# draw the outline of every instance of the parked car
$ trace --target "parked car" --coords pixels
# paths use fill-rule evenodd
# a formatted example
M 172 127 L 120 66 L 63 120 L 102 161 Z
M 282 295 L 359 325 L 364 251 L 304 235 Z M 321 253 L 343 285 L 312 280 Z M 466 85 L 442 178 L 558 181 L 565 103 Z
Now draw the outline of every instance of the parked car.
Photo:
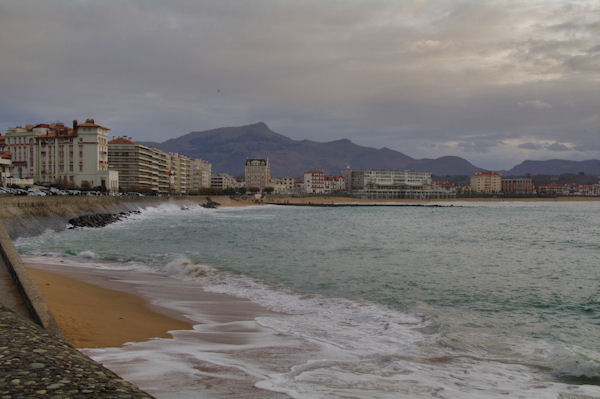
M 29 188 L 27 191 L 27 195 L 32 196 L 46 196 L 47 194 L 39 189 Z

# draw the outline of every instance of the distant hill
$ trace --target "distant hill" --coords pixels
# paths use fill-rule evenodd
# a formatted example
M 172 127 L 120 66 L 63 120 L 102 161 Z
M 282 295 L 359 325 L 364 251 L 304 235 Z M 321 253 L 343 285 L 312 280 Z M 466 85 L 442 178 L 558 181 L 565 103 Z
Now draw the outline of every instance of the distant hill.
M 194 132 L 160 143 L 141 143 L 156 147 L 164 151 L 175 152 L 192 157 L 204 159 L 212 163 L 214 172 L 224 172 L 236 175 L 243 174 L 245 159 L 252 157 L 265 157 L 269 159 L 273 176 L 301 176 L 306 169 L 322 169 L 327 174 L 338 174 L 347 167 L 354 169 L 405 169 L 419 171 L 429 171 L 436 175 L 470 175 L 477 171 L 481 170 L 462 158 L 450 157 L 416 160 L 400 152 L 386 148 L 378 149 L 356 145 L 347 139 L 338 140 L 324 143 L 307 140 L 294 140 L 272 131 L 265 123 L 258 123 L 237 127 L 228 127 L 199 132 Z
M 551 175 L 574 174 L 578 174 L 582 172 L 585 174 L 600 175 L 600 160 L 573 161 L 554 159 L 553 160 L 537 161 L 527 160 L 507 171 L 503 173 L 503 175 L 512 176 L 522 176 L 528 173 L 532 175 Z

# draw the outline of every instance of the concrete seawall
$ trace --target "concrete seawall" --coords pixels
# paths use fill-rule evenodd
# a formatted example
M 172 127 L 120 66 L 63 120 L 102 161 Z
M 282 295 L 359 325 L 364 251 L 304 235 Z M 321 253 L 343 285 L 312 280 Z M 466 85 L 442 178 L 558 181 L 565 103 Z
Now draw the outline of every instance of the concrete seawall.
M 127 212 L 171 202 L 181 206 L 205 203 L 206 197 L 2 197 L 0 201 L 0 317 L 0 348 L 0 396 L 5 397 L 40 397 L 50 393 L 63 397 L 74 395 L 83 397 L 92 394 L 107 397 L 152 398 L 151 397 L 81 354 L 64 342 L 62 332 L 27 270 L 11 239 L 19 236 L 40 234 L 48 229 L 64 230 L 70 218 L 88 214 Z M 35 323 L 44 329 L 39 329 L 24 319 Z
M 137 210 L 166 203 L 175 203 L 181 207 L 204 202 L 206 197 L 127 197 L 0 197 L 0 304 L 24 316 L 58 336 L 62 335 L 56 322 L 37 288 L 33 282 L 10 238 L 40 234 L 49 229 L 60 231 L 65 229 L 69 219 L 77 216 L 100 213 L 116 213 Z
M 5 306 L 26 317 L 43 327 L 56 336 L 62 337 L 62 334 L 52 314 L 48 308 L 41 294 L 24 266 L 20 256 L 4 228 L 0 224 L 0 304 Z
M 13 239 L 17 237 L 38 235 L 49 229 L 60 231 L 64 230 L 69 219 L 82 215 L 98 213 L 115 213 L 136 210 L 171 202 L 184 205 L 205 203 L 206 197 L 200 196 L 154 197 L 123 196 L 119 197 L 102 196 L 92 197 L 79 196 L 33 197 L 26 196 L 16 197 L 0 197 L 0 221 L 4 226 L 9 236 Z

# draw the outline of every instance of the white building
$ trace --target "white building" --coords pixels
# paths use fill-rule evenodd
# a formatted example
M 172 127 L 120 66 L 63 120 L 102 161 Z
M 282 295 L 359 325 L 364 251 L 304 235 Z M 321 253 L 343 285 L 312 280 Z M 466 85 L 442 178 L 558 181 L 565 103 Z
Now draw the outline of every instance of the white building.
M 342 173 L 345 179 L 346 187 L 346 191 L 354 195 L 365 198 L 377 199 L 398 198 L 415 198 L 419 199 L 436 198 L 445 198 L 453 196 L 451 192 L 441 189 L 437 189 L 432 186 L 431 174 L 428 172 L 421 172 L 390 170 L 344 170 Z
M 11 152 L 12 162 L 12 176 L 23 179 L 32 179 L 39 184 L 63 183 L 86 187 L 102 187 L 110 191 L 118 191 L 118 172 L 109 170 L 108 161 L 108 133 L 109 129 L 95 123 L 94 119 L 88 119 L 85 123 L 79 124 L 73 120 L 73 127 L 69 128 L 62 123 L 31 125 L 24 127 L 9 128 L 5 133 L 5 148 Z
M 326 176 L 324 179 L 324 190 L 326 194 L 341 192 L 346 190 L 346 185 L 345 180 L 343 176 Z
M 274 189 L 274 193 L 282 195 L 289 194 L 293 194 L 294 192 L 295 179 L 292 177 L 284 177 L 282 178 L 276 178 L 271 180 Z
M 239 185 L 236 179 L 232 175 L 224 173 L 218 173 L 212 175 L 211 182 L 211 188 L 223 189 L 232 188 L 238 188 Z
M 308 194 L 325 194 L 324 172 L 321 170 L 310 170 L 304 172 L 304 192 Z

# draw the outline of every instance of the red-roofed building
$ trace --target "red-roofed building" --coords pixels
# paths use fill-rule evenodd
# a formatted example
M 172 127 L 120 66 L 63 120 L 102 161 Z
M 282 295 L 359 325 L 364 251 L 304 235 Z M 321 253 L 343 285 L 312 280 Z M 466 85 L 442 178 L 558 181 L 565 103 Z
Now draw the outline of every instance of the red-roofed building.
M 92 118 L 80 125 L 75 120 L 72 127 L 66 126 L 62 123 L 28 125 L 24 128 L 20 126 L 6 130 L 5 145 L 12 153 L 12 176 L 23 179 L 30 179 L 39 184 L 52 184 L 61 183 L 67 185 L 98 187 L 111 191 L 118 191 L 118 173 L 108 169 L 108 152 L 107 141 L 109 129 L 96 124 Z
M 310 194 L 321 194 L 325 193 L 324 171 L 320 170 L 310 170 L 304 172 L 304 192 Z

